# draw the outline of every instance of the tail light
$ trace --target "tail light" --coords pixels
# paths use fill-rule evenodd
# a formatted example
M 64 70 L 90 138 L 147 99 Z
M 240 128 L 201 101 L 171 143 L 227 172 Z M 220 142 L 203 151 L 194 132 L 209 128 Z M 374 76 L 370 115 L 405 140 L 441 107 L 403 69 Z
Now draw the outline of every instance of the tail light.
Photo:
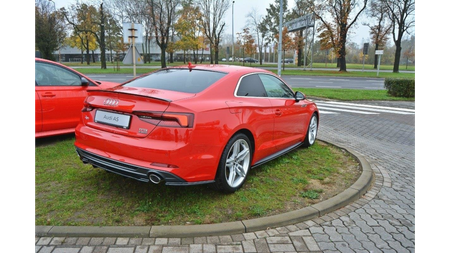
M 140 119 L 151 124 L 159 126 L 170 127 L 174 127 L 193 128 L 194 116 L 192 113 L 186 113 L 164 112 L 134 112 Z
M 89 112 L 93 110 L 94 109 L 85 99 L 82 110 L 80 111 L 85 112 Z

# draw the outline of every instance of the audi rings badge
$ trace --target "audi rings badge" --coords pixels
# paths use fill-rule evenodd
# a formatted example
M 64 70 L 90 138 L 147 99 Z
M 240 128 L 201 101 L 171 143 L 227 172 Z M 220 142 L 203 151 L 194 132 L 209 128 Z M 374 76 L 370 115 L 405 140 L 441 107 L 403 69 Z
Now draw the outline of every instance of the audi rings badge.
M 104 102 L 103 104 L 109 106 L 114 106 L 112 107 L 118 106 L 119 101 L 116 99 L 107 98 Z

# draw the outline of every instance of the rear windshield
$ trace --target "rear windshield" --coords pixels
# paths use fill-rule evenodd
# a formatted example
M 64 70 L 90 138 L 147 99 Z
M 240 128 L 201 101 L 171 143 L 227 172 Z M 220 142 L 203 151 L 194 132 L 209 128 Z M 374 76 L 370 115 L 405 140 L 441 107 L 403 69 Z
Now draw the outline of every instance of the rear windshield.
M 195 70 L 189 71 L 189 69 L 164 69 L 127 83 L 123 86 L 132 87 L 137 87 L 168 90 L 189 93 L 199 93 L 226 75 L 226 73 L 201 70 Z

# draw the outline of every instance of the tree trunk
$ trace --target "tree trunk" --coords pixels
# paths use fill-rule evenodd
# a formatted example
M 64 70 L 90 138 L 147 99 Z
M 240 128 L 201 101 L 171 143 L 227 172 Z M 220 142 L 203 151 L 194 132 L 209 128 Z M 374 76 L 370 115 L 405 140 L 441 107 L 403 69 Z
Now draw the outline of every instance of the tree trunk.
M 402 41 L 398 40 L 395 42 L 396 46 L 395 55 L 393 71 L 395 73 L 399 73 L 399 69 L 401 53 L 401 42 Z
M 166 54 L 165 56 L 166 51 L 165 48 L 166 50 L 165 46 L 161 46 L 161 68 L 165 68 L 167 67 L 166 62 Z
M 105 19 L 103 11 L 103 3 L 101 3 L 100 6 L 100 16 L 101 14 L 100 20 L 101 24 L 100 25 L 100 48 L 101 54 L 100 52 L 101 69 L 106 69 L 106 54 L 105 35 Z
M 339 71 L 342 72 L 346 72 L 346 58 L 345 60 L 346 54 L 346 47 L 345 49 L 346 41 L 346 35 L 345 31 L 340 30 L 343 32 L 341 32 L 338 44 L 339 46 L 338 52 L 339 56 L 338 60 L 339 64 Z M 345 28 L 340 28 L 342 29 L 346 28 L 344 27 Z
M 86 53 L 86 61 L 87 65 L 90 65 L 90 60 L 89 45 L 89 40 L 87 40 L 86 45 L 87 45 L 86 48 L 87 48 Z
M 214 59 L 215 57 L 214 62 L 216 64 L 220 63 L 218 62 L 219 56 L 219 46 L 218 44 L 215 46 Z

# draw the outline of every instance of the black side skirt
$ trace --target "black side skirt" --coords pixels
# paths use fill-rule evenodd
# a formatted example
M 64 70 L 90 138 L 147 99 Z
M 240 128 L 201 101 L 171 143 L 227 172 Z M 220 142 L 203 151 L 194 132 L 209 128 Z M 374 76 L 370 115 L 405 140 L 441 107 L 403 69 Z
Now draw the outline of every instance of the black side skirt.
M 271 155 L 260 160 L 256 162 L 255 163 L 252 167 L 253 168 L 257 167 L 261 165 L 277 158 L 299 147 L 304 143 L 302 142 L 299 143 L 294 145 L 278 152 Z

